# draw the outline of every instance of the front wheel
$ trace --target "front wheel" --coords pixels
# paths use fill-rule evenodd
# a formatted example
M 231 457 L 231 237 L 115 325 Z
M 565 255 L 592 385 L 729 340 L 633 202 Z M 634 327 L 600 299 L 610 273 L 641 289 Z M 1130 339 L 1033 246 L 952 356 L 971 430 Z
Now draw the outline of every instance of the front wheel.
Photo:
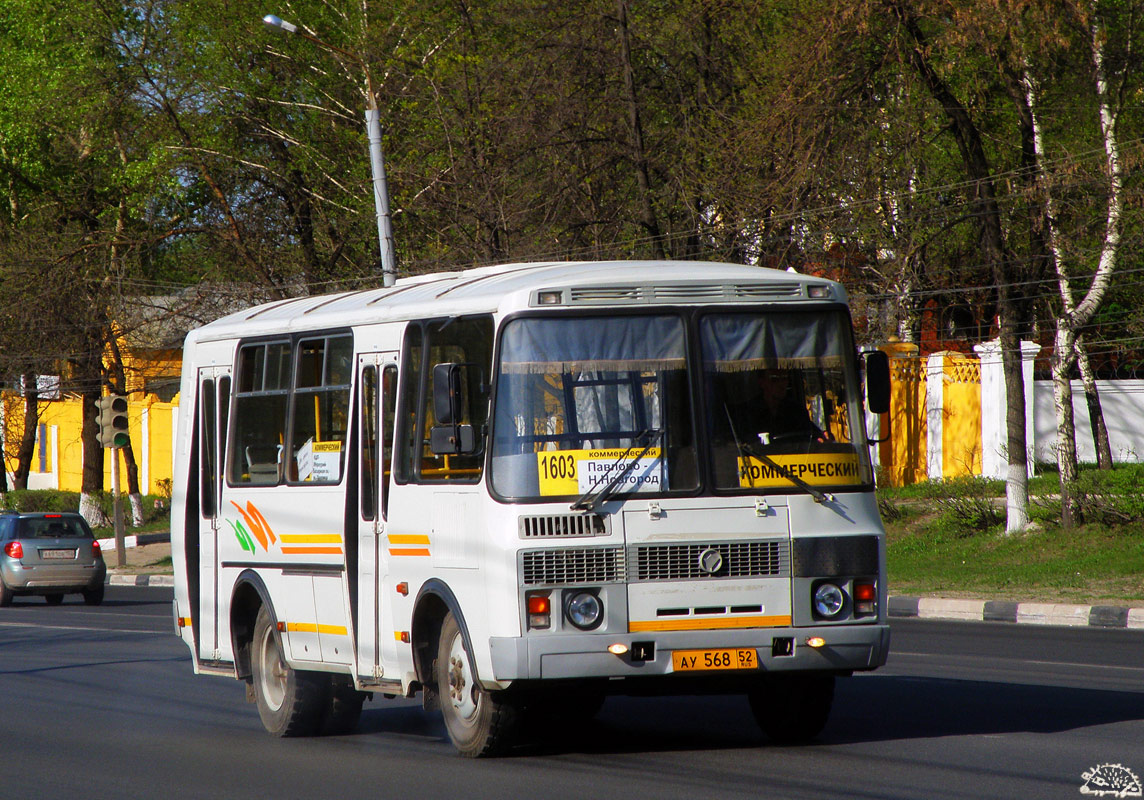
M 252 646 L 252 667 L 255 701 L 263 724 L 267 731 L 279 737 L 308 736 L 317 733 L 326 706 L 328 679 L 321 675 L 292 669 L 285 664 L 275 629 L 274 620 L 264 605 L 259 611 L 255 625 Z
M 464 757 L 478 757 L 496 755 L 508 748 L 517 720 L 517 709 L 504 693 L 486 691 L 477 681 L 471 658 L 464 645 L 464 638 L 456 618 L 449 612 L 444 621 L 440 634 L 435 674 L 443 717 L 450 740 Z
M 811 674 L 776 674 L 767 677 L 748 693 L 748 700 L 755 719 L 771 741 L 780 744 L 800 744 L 815 738 L 825 726 L 833 703 L 835 679 L 833 675 Z

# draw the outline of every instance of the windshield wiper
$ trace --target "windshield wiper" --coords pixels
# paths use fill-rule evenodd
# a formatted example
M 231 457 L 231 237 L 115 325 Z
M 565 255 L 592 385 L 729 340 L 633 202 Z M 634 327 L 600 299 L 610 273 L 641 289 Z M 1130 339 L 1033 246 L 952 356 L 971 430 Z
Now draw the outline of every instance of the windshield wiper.
M 816 503 L 834 502 L 835 498 L 832 494 L 822 492 L 799 477 L 787 467 L 773 459 L 752 442 L 745 443 L 740 440 L 735 430 L 734 424 L 729 410 L 725 403 L 724 408 L 727 415 L 731 433 L 737 449 L 740 453 L 757 459 L 788 480 L 797 487 L 810 494 Z
M 579 510 L 592 511 L 610 495 L 618 484 L 626 477 L 643 458 L 658 439 L 661 432 L 650 429 L 643 429 L 634 437 L 631 445 L 625 449 L 611 466 L 589 488 L 584 494 L 571 504 L 571 510 Z M 637 455 L 633 458 L 601 488 L 597 491 L 596 487 L 603 478 L 609 474 L 639 446 L 640 441 L 649 434 L 653 434 Z

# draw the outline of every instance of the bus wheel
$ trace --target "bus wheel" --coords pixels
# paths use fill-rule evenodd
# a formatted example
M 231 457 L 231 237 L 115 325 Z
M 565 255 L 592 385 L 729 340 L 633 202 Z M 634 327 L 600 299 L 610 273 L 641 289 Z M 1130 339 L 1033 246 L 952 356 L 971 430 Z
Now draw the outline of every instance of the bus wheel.
M 267 731 L 277 736 L 307 736 L 317 733 L 327 697 L 328 679 L 321 675 L 292 669 L 285 664 L 274 629 L 274 621 L 264 605 L 259 611 L 255 626 L 252 647 L 252 667 L 255 697 L 260 717 Z
M 808 742 L 819 734 L 827 723 L 833 700 L 835 679 L 833 675 L 810 674 L 770 675 L 748 693 L 748 700 L 755 719 L 771 741 L 780 744 L 796 744 Z
M 507 748 L 517 720 L 517 710 L 504 693 L 487 691 L 476 682 L 475 671 L 465 647 L 459 624 L 450 612 L 444 620 L 440 635 L 435 671 L 443 718 L 450 739 L 459 752 L 465 757 L 479 757 L 499 754 Z

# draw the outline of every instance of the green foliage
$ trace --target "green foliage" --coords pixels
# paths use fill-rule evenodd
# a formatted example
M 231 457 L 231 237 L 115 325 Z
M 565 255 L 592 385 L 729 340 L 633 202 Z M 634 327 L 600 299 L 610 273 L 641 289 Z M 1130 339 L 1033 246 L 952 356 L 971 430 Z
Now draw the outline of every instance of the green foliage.
M 4 493 L 3 498 L 3 509 L 24 512 L 79 512 L 80 496 L 78 492 L 64 492 L 56 490 L 15 490 Z
M 1117 525 L 1144 521 L 1144 464 L 1121 464 L 1110 470 L 1087 469 L 1081 472 L 1073 486 L 1077 497 L 1077 504 L 1083 519 L 1089 522 L 1107 525 Z

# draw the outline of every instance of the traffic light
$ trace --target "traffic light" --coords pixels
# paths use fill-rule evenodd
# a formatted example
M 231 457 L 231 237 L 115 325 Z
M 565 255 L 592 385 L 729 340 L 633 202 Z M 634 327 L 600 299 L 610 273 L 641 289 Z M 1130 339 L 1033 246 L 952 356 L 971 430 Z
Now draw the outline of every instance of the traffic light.
M 98 440 L 103 447 L 123 447 L 129 443 L 128 421 L 127 414 L 128 406 L 127 399 L 121 395 L 109 395 L 98 398 L 97 403 L 98 412 L 97 421 L 99 427 Z

